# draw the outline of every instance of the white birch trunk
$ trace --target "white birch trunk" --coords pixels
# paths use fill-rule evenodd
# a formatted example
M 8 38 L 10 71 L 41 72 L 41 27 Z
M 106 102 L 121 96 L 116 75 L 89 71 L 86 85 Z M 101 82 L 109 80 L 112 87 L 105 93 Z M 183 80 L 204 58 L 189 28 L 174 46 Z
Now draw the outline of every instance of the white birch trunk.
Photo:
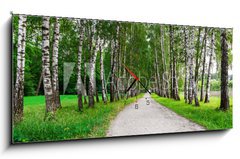
M 60 29 L 59 18 L 56 18 L 56 20 L 54 28 L 54 34 L 53 45 L 52 62 L 52 82 L 53 90 L 54 100 L 57 108 L 60 108 L 61 106 L 59 92 L 59 88 L 58 71 L 58 56 L 59 40 L 59 31 Z
M 53 95 L 52 81 L 51 77 L 50 66 L 49 45 L 49 17 L 43 17 L 43 23 L 42 32 L 43 36 L 42 45 L 42 61 L 43 79 L 44 91 L 45 95 L 46 109 L 46 117 L 44 118 L 50 119 L 54 117 L 55 105 Z
M 93 52 L 91 58 L 90 65 L 90 69 L 89 86 L 89 107 L 94 107 L 94 100 L 95 84 L 95 67 L 97 54 L 98 36 L 94 34 L 96 34 L 96 21 L 94 21 L 93 28 L 93 40 L 95 36 L 95 38 L 96 38 L 93 43 L 96 46 L 92 46 L 93 48 Z
M 107 103 L 107 100 L 105 88 L 105 84 L 104 71 L 104 65 L 102 48 L 105 44 L 106 43 L 102 40 L 101 40 L 99 45 L 100 57 L 100 75 L 102 87 L 102 99 L 105 104 Z
M 207 103 L 211 100 L 209 99 L 210 97 L 210 86 L 211 76 L 212 60 L 214 52 L 214 39 L 215 39 L 214 35 L 214 31 L 212 28 L 211 39 L 211 49 L 209 57 L 209 60 L 208 73 L 206 87 L 205 103 Z
M 84 22 L 81 20 L 78 21 L 78 22 L 80 34 L 79 41 L 78 57 L 77 69 L 78 73 L 77 71 L 77 87 L 78 101 L 78 105 L 79 111 L 82 111 L 83 107 L 82 98 L 82 89 L 83 85 L 82 87 L 81 71 L 82 55 L 82 48 L 84 36 L 84 31 L 83 26 Z
M 155 44 L 154 48 L 155 56 L 155 61 L 156 69 L 157 83 L 157 93 L 160 97 L 161 96 L 160 83 L 160 79 L 159 68 L 158 55 L 156 47 L 156 41 Z
M 168 86 L 168 82 L 166 74 L 166 61 L 164 47 L 164 26 L 161 25 L 160 27 L 161 39 L 160 43 L 161 45 L 162 62 L 163 68 L 162 80 L 163 82 L 163 91 L 162 89 L 163 93 L 164 98 L 165 97 L 169 97 Z
M 189 102 L 188 101 L 188 90 L 189 74 L 189 69 L 187 68 L 189 68 L 188 64 L 189 66 L 189 58 L 188 51 L 189 53 L 188 48 L 188 37 L 189 39 L 188 28 L 186 27 L 184 27 L 184 45 L 185 61 L 185 76 L 184 91 L 184 95 L 185 103 Z
M 14 95 L 14 109 L 13 107 L 14 113 L 14 121 L 18 121 L 22 120 L 23 114 L 23 106 L 24 88 L 24 78 L 25 60 L 25 56 L 26 38 L 26 24 L 27 16 L 25 15 L 19 15 L 18 35 L 17 56 L 17 62 L 16 79 Z
M 203 55 L 202 68 L 201 83 L 201 88 L 200 101 L 203 101 L 204 85 L 205 68 L 206 59 L 206 55 L 207 41 L 207 33 L 208 31 L 206 27 L 205 30 L 203 42 L 203 49 L 202 47 L 203 51 Z
M 194 42 L 194 30 L 192 27 L 190 30 L 190 38 L 191 36 L 189 43 L 190 47 L 189 54 L 189 81 L 188 96 L 189 99 L 188 103 L 191 104 L 192 104 L 193 96 L 193 83 L 194 85 L 193 80 L 194 80 L 193 75 L 193 58 Z

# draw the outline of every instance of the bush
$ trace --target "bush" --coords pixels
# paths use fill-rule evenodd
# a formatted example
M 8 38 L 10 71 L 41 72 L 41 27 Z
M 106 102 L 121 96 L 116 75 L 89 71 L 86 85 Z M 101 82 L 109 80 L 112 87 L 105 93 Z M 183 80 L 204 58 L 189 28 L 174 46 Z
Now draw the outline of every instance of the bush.
M 221 85 L 220 81 L 213 79 L 215 80 L 211 80 L 210 83 L 210 90 L 213 91 L 220 91 L 221 89 Z

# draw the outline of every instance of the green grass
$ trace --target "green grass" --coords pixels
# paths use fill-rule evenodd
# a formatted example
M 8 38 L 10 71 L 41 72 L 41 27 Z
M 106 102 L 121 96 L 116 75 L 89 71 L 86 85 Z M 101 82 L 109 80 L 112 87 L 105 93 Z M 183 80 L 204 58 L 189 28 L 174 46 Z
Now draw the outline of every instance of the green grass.
M 119 111 L 121 111 L 126 105 L 131 103 L 135 101 L 137 97 L 129 98 L 124 105 L 124 101 L 119 101 L 105 105 L 101 102 L 100 103 L 96 103 L 94 108 L 89 108 L 85 105 L 82 113 L 78 111 L 77 102 L 77 95 L 62 95 L 61 98 L 62 108 L 56 111 L 56 120 L 50 121 L 44 121 L 45 111 L 45 96 L 40 96 L 24 97 L 24 116 L 23 121 L 14 125 L 13 128 L 13 143 L 24 142 L 34 142 L 47 141 L 66 140 L 88 138 L 94 138 L 105 137 L 108 127 L 109 129 L 110 121 L 115 118 Z M 143 94 L 139 94 L 138 98 L 143 96 Z
M 180 101 L 176 101 L 172 99 L 165 98 L 157 96 L 156 94 L 152 94 L 152 98 L 156 100 L 159 103 L 163 105 L 172 110 L 178 114 L 191 120 L 192 121 L 197 123 L 209 130 L 216 130 L 232 128 L 232 98 L 230 98 L 230 109 L 226 112 L 220 111 L 219 108 L 220 102 L 220 98 L 218 97 L 210 97 L 210 103 L 208 103 L 200 102 L 200 107 L 197 107 L 193 105 L 187 104 L 185 103 L 183 99 L 184 99 L 182 95 L 180 96 L 181 100 Z

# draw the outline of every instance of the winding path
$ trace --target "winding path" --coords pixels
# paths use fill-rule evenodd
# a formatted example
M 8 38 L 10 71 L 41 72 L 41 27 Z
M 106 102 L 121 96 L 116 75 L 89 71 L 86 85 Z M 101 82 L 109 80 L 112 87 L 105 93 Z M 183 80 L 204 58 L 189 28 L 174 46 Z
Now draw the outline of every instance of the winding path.
M 179 115 L 167 108 L 161 105 L 151 98 L 149 94 L 145 94 L 142 98 L 138 99 L 137 104 L 138 102 L 138 109 L 135 109 L 135 103 L 129 105 L 129 106 L 125 107 L 111 123 L 110 127 L 107 133 L 107 137 L 116 136 L 128 136 L 132 135 L 153 134 L 169 133 L 178 132 L 182 132 L 201 131 L 205 130 L 203 127 Z M 149 106 L 146 104 L 147 98 L 150 102 Z

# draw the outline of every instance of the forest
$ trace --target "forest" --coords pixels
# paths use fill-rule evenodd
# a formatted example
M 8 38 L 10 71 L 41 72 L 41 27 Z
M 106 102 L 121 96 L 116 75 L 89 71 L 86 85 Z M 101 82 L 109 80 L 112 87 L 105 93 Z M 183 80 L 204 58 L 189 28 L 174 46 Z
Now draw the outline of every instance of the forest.
M 152 99 L 179 114 L 203 126 L 208 130 L 232 128 L 232 29 L 211 27 L 147 23 L 74 18 L 41 16 L 23 15 L 13 14 L 12 19 L 12 66 L 13 92 L 12 96 L 13 142 L 32 142 L 104 137 L 111 122 L 124 107 L 143 97 L 149 90 Z M 134 82 L 134 78 L 130 72 L 134 73 L 141 82 Z

